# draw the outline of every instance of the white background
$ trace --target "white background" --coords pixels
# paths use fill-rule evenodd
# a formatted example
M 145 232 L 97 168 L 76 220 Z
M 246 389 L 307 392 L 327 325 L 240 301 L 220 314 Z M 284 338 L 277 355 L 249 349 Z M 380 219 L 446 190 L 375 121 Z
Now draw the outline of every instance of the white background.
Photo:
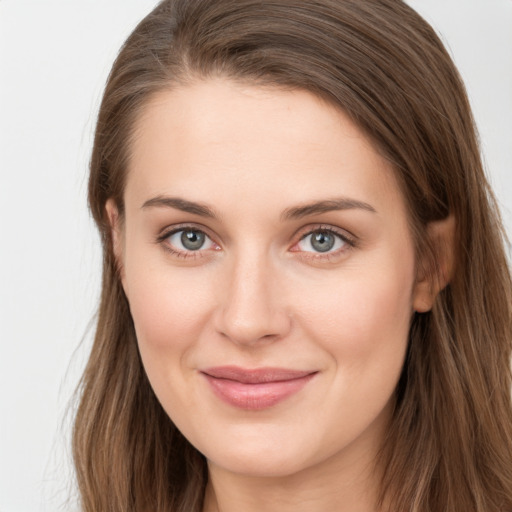
M 69 461 L 69 419 L 65 415 L 91 343 L 93 317 L 99 292 L 100 246 L 86 208 L 87 167 L 95 118 L 104 82 L 116 52 L 137 21 L 156 4 L 155 0 L 0 0 L 0 512 L 23 512 L 75 510 L 67 500 L 72 471 Z M 481 136 L 483 150 L 490 178 L 497 191 L 509 234 L 512 230 L 512 28 L 512 0 L 411 0 L 411 4 L 420 11 L 442 35 L 466 81 Z

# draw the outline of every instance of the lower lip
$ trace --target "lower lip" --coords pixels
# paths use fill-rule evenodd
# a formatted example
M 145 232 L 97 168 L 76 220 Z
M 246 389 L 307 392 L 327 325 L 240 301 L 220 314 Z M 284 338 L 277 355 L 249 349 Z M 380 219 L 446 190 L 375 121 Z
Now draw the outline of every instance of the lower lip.
M 289 397 L 297 393 L 316 375 L 313 373 L 303 377 L 281 381 L 250 384 L 243 383 L 231 380 L 213 377 L 207 374 L 203 374 L 210 385 L 213 391 L 220 399 L 229 404 L 238 408 L 248 410 L 262 410 L 273 406 L 283 401 Z

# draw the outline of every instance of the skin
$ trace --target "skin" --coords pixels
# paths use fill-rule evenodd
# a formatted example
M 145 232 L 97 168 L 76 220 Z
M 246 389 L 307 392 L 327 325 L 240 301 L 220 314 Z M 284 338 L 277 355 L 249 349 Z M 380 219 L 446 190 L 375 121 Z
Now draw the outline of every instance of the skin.
M 107 203 L 123 285 L 131 308 L 143 363 L 157 397 L 175 424 L 208 461 L 209 475 L 204 511 L 335 511 L 366 512 L 377 510 L 376 497 L 380 467 L 375 462 L 393 407 L 393 393 L 402 370 L 412 312 L 429 310 L 434 294 L 431 286 L 418 276 L 406 205 L 389 164 L 343 113 L 307 92 L 243 86 L 218 77 L 160 93 L 151 99 L 138 120 L 126 185 L 124 218 L 120 219 L 114 201 Z M 246 368 L 279 367 L 317 372 L 302 390 L 274 406 L 256 411 L 239 409 L 218 399 L 200 371 L 204 368 L 230 364 Z M 165 235 L 184 226 L 207 234 L 201 250 L 186 250 L 179 235 Z M 351 200 L 343 209 L 303 212 L 301 217 L 290 217 L 290 210 L 320 201 L 340 200 Z M 311 243 L 312 230 L 336 231 L 334 249 L 320 254 Z M 203 211 L 183 211 L 161 198 L 178 198 L 207 206 L 216 217 L 205 216 Z

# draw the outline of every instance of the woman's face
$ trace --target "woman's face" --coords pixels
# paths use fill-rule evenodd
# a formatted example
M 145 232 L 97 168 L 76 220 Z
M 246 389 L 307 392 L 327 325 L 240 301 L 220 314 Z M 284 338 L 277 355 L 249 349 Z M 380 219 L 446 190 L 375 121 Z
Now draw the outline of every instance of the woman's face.
M 218 78 L 160 93 L 152 99 L 138 121 L 125 192 L 125 220 L 119 224 L 113 202 L 106 205 L 115 232 L 124 288 L 129 301 L 144 367 L 157 397 L 176 426 L 208 460 L 210 465 L 244 475 L 289 475 L 323 463 L 348 464 L 373 457 L 389 420 L 392 398 L 402 368 L 412 312 L 424 297 L 415 282 L 415 261 L 406 208 L 391 168 L 349 118 L 307 92 L 245 87 Z

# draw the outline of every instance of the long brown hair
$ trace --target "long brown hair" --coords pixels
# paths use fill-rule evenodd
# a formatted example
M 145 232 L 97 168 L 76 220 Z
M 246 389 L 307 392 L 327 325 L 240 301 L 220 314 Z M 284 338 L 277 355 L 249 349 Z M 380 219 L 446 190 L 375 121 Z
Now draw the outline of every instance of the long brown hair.
M 428 223 L 453 215 L 456 224 L 454 273 L 449 285 L 439 294 L 431 312 L 413 317 L 407 358 L 396 393 L 396 409 L 378 462 L 384 467 L 380 503 L 389 503 L 392 511 L 508 512 L 512 510 L 512 408 L 511 404 L 512 284 L 504 248 L 504 237 L 496 205 L 483 172 L 473 119 L 463 84 L 447 52 L 431 27 L 401 0 L 164 0 L 140 23 L 124 45 L 110 73 L 99 115 L 90 169 L 89 204 L 102 238 L 104 254 L 103 285 L 95 342 L 80 386 L 80 402 L 74 427 L 73 450 L 83 512 L 200 512 L 207 478 L 205 460 L 179 432 L 158 403 L 142 367 L 129 308 L 118 277 L 105 210 L 106 199 L 113 198 L 123 213 L 123 191 L 135 121 L 153 93 L 213 76 L 221 76 L 246 83 L 310 91 L 346 112 L 392 163 L 407 202 L 418 253 L 432 252 L 427 234 Z

